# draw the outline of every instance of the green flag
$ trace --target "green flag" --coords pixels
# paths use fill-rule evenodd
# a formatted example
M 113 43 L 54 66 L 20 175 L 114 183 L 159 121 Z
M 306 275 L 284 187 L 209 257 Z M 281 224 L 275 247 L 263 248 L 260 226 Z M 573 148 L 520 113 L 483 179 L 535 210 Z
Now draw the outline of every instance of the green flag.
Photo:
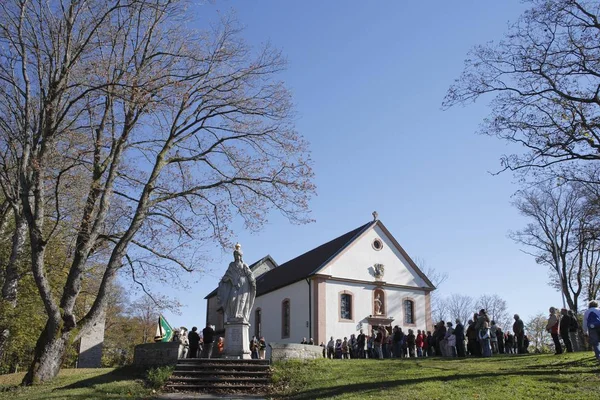
M 168 342 L 172 340 L 173 334 L 173 329 L 162 315 L 160 315 L 158 321 L 156 333 L 154 340 L 156 342 Z

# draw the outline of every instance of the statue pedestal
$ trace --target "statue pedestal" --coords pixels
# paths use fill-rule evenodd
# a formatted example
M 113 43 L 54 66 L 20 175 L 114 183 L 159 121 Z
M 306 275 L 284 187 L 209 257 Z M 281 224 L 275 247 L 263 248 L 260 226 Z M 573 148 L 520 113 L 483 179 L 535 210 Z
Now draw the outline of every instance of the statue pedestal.
M 228 320 L 225 324 L 224 352 L 222 357 L 233 359 L 250 359 L 251 357 L 249 339 L 249 330 L 250 324 L 243 321 L 243 318 L 233 318 Z

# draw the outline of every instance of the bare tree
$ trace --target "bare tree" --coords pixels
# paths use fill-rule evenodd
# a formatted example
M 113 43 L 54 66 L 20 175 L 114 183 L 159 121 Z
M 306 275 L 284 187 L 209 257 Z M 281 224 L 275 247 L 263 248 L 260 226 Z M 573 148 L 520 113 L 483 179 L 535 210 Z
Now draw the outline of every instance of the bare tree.
M 460 294 L 454 293 L 444 299 L 446 303 L 449 316 L 452 320 L 459 318 L 464 325 L 473 315 L 475 310 L 473 298 L 467 295 L 462 295 Z
M 290 93 L 274 76 L 286 66 L 280 52 L 268 46 L 254 52 L 242 40 L 233 20 L 225 19 L 208 33 L 188 30 L 186 0 L 106 0 L 37 2 L 26 0 L 10 0 L 0 3 L 0 83 L 6 123 L 0 125 L 2 140 L 15 155 L 19 192 L 31 247 L 31 269 L 49 319 L 37 342 L 34 358 L 23 384 L 51 380 L 59 371 L 61 357 L 68 343 L 76 341 L 103 315 L 110 286 L 119 271 L 128 273 L 146 292 L 150 280 L 179 283 L 182 272 L 194 270 L 194 246 L 211 240 L 229 246 L 232 234 L 227 227 L 232 219 L 241 218 L 248 229 L 260 229 L 272 208 L 279 211 L 295 224 L 307 222 L 308 201 L 314 190 L 307 144 L 295 130 Z M 49 284 L 45 253 L 49 240 L 59 231 L 64 233 L 73 253 L 64 289 L 56 292 Z M 89 265 L 105 265 L 97 293 L 87 314 L 77 318 L 74 309 Z
M 534 250 L 528 254 L 533 255 L 538 263 L 551 267 L 551 285 L 560 290 L 569 308 L 577 313 L 579 306 L 579 299 L 582 294 L 597 292 L 598 283 L 598 225 L 595 210 L 589 206 L 577 183 L 566 184 L 555 187 L 547 183 L 542 183 L 533 188 L 518 192 L 514 204 L 521 214 L 533 220 L 524 229 L 510 234 L 514 240 Z
M 554 351 L 549 349 L 554 346 L 549 333 L 547 332 L 546 327 L 548 321 L 544 314 L 541 313 L 534 316 L 524 325 L 531 345 L 536 353 L 544 353 Z
M 512 325 L 512 318 L 508 313 L 506 301 L 496 294 L 483 294 L 475 302 L 475 310 L 485 309 L 490 319 L 495 321 L 497 324 L 505 329 L 509 329 Z
M 474 47 L 468 55 L 463 73 L 450 88 L 443 102 L 444 107 L 468 103 L 488 94 L 494 96 L 491 105 L 491 115 L 484 121 L 481 132 L 517 144 L 525 149 L 525 153 L 503 156 L 502 163 L 504 170 L 527 172 L 548 171 L 570 179 L 578 179 L 580 162 L 600 161 L 600 65 L 597 61 L 600 57 L 600 22 L 600 5 L 597 1 L 579 0 L 527 0 L 532 6 L 510 28 L 503 40 Z

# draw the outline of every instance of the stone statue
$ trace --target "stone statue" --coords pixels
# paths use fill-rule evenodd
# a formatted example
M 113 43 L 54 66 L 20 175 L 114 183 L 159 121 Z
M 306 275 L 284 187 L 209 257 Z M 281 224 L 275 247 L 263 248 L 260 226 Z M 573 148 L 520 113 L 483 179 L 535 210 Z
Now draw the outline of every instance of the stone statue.
M 381 295 L 379 292 L 374 299 L 374 304 L 375 314 L 378 315 L 382 315 L 383 313 L 383 303 L 381 299 Z
M 378 264 L 374 264 L 374 275 L 377 281 L 382 279 L 384 275 L 385 269 L 383 264 L 377 263 Z
M 252 272 L 242 258 L 243 254 L 241 250 L 241 246 L 238 242 L 235 247 L 234 256 L 234 261 L 230 263 L 225 275 L 220 280 L 217 294 L 219 303 L 222 307 L 226 320 L 236 319 L 248 322 L 255 298 L 256 294 L 256 282 Z

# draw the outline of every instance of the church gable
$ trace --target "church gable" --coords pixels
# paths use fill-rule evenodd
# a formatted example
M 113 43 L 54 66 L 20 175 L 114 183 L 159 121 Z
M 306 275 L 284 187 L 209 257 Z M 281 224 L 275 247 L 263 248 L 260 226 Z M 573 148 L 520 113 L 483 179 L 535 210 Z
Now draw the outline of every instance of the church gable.
M 325 275 L 344 280 L 371 282 L 379 281 L 391 285 L 397 285 L 416 288 L 434 289 L 433 285 L 414 263 L 381 222 L 377 222 L 358 237 L 326 265 L 316 273 L 320 275 Z

